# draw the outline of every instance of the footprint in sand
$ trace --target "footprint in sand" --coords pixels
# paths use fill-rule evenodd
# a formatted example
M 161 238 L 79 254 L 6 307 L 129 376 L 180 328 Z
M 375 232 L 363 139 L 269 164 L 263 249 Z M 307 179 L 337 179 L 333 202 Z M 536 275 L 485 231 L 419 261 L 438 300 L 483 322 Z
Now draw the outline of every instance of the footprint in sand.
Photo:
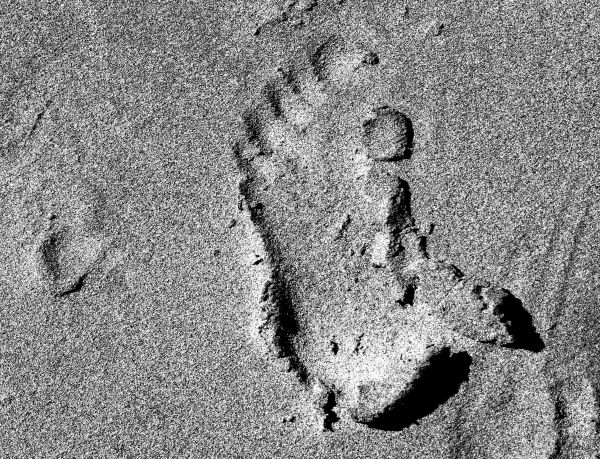
M 40 235 L 33 253 L 35 268 L 55 296 L 65 296 L 81 289 L 93 265 L 98 261 L 103 250 L 102 238 L 87 235 L 78 228 L 63 224 L 58 221 L 55 215 L 49 215 L 46 229 Z
M 256 102 L 242 115 L 244 132 L 233 148 L 242 179 L 240 209 L 246 217 L 247 236 L 244 241 L 251 280 L 254 318 L 250 333 L 272 361 L 295 373 L 313 394 L 322 428 L 331 429 L 339 414 L 348 413 L 353 420 L 374 427 L 385 428 L 390 423 L 405 426 L 427 414 L 455 393 L 468 374 L 470 358 L 461 342 L 471 341 L 539 351 L 543 346 L 519 300 L 508 291 L 462 274 L 456 267 L 431 259 L 426 250 L 426 237 L 418 231 L 411 213 L 409 185 L 400 178 L 413 151 L 413 126 L 408 116 L 394 107 L 376 106 L 361 116 L 340 107 L 339 89 L 361 78 L 361 67 L 375 64 L 368 51 L 361 55 L 331 40 L 316 48 L 304 69 L 280 69 L 264 86 Z
M 109 242 L 101 230 L 101 218 L 98 214 L 101 210 L 101 204 L 92 187 L 82 182 L 73 184 L 63 189 L 57 186 L 49 192 L 38 189 L 32 192 L 29 212 L 34 219 L 34 226 L 32 230 L 32 241 L 25 245 L 23 257 L 23 285 L 26 289 L 39 288 L 57 297 L 65 297 L 82 289 L 91 273 L 106 264 Z

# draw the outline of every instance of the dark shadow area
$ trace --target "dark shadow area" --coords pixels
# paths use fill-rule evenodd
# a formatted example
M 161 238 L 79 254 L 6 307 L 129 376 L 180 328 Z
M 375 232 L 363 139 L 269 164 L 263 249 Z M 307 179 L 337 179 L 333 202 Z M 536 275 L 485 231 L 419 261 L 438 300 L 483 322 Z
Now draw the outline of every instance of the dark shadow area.
M 432 358 L 429 366 L 423 370 L 421 377 L 414 384 L 411 390 L 395 405 L 387 409 L 385 413 L 374 421 L 368 424 L 369 427 L 382 430 L 397 431 L 404 429 L 414 423 L 418 423 L 420 419 L 430 414 L 458 392 L 461 384 L 468 380 L 472 359 L 466 351 L 454 354 L 447 348 Z
M 258 141 L 263 129 L 262 124 L 257 112 L 254 110 L 246 110 L 242 115 L 242 119 L 245 130 L 245 133 L 248 140 L 250 142 Z
M 283 117 L 283 109 L 281 103 L 281 98 L 279 89 L 274 82 L 269 82 L 262 88 L 262 94 L 264 98 L 267 102 L 271 111 L 275 117 L 279 119 Z
M 245 142 L 237 140 L 233 145 L 233 150 L 238 166 L 242 163 L 245 165 L 242 171 L 246 173 L 250 158 L 243 158 L 244 149 L 246 142 L 255 145 L 258 149 L 258 154 L 267 156 L 272 153 L 263 135 L 265 129 L 263 120 L 258 110 L 253 109 L 244 111 L 241 116 L 244 133 Z M 279 100 L 277 94 L 273 91 L 273 98 L 267 99 L 270 109 L 275 113 L 278 109 Z
M 278 285 L 276 289 L 276 299 L 279 311 L 279 326 L 277 332 L 277 345 L 282 350 L 282 354 L 289 359 L 290 365 L 290 370 L 296 373 L 301 382 L 306 383 L 308 380 L 308 371 L 305 366 L 300 360 L 293 341 L 293 337 L 297 335 L 299 331 L 299 326 L 295 309 L 289 287 L 283 274 L 279 268 L 277 268 L 274 276 Z M 267 243 L 267 250 L 269 250 L 269 244 Z
M 412 216 L 411 203 L 411 192 L 408 183 L 400 178 L 396 177 L 394 180 L 393 185 L 389 190 L 392 203 L 392 206 L 386 219 L 386 224 L 394 229 L 392 235 L 397 238 L 400 237 L 401 233 L 414 226 L 415 222 Z
M 323 422 L 323 428 L 329 431 L 333 431 L 333 424 L 339 420 L 338 416 L 333 409 L 337 406 L 336 395 L 334 391 L 330 391 L 327 396 L 326 404 L 323 407 L 323 411 L 325 415 Z
M 56 293 L 56 296 L 60 297 L 64 297 L 73 293 L 75 293 L 81 290 L 87 277 L 87 272 L 75 278 L 71 283 L 71 284 L 64 288 L 63 290 Z
M 272 280 L 273 284 L 269 294 L 273 296 L 273 301 L 278 307 L 274 318 L 276 329 L 275 345 L 279 351 L 279 357 L 288 359 L 290 368 L 288 369 L 297 375 L 301 382 L 305 383 L 308 379 L 308 372 L 305 366 L 300 360 L 296 351 L 293 341 L 299 330 L 296 312 L 293 303 L 293 299 L 287 279 L 294 277 L 285 272 L 281 260 L 281 252 L 277 243 L 268 228 L 264 213 L 264 207 L 262 203 L 256 202 L 252 177 L 247 175 L 246 180 L 242 180 L 239 185 L 239 192 L 246 200 L 251 221 L 264 243 L 266 251 L 272 263 Z
M 411 280 L 405 288 L 403 295 L 400 301 L 403 306 L 412 306 L 414 303 L 415 294 L 418 286 L 418 278 L 416 278 Z
M 362 64 L 371 66 L 376 65 L 378 65 L 380 61 L 379 57 L 376 52 L 370 51 L 363 56 L 362 60 Z
M 406 128 L 407 147 L 405 151 L 405 159 L 409 159 L 412 157 L 414 144 L 414 130 L 412 120 L 407 116 L 402 113 L 400 113 L 403 117 Z
M 502 301 L 496 308 L 494 314 L 498 316 L 501 322 L 506 324 L 507 331 L 514 338 L 514 342 L 505 345 L 505 347 L 525 349 L 534 352 L 541 352 L 545 347 L 544 343 L 540 336 L 535 329 L 531 315 L 523 306 L 522 301 L 517 298 L 505 289 L 505 295 Z
M 59 231 L 52 231 L 41 241 L 40 249 L 42 260 L 45 269 L 47 273 L 53 280 L 57 280 L 60 276 L 61 272 L 59 262 L 60 247 L 63 240 L 63 234 Z

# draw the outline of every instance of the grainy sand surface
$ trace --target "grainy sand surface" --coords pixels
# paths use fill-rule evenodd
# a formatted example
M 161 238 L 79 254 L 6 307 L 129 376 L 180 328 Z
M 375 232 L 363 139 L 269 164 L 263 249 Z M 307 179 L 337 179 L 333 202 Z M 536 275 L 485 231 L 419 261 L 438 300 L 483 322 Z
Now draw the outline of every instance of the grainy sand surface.
M 415 2 L 319 1 L 7 1 L 0 6 L 0 287 L 0 458 L 295 458 L 600 458 L 598 391 L 600 387 L 599 152 L 598 110 L 600 13 L 595 2 L 546 1 Z

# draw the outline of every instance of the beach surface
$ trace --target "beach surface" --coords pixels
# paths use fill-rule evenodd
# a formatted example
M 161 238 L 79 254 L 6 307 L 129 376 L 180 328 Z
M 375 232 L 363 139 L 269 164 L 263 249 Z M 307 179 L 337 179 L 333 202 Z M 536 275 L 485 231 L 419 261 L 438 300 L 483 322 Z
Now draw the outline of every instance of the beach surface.
M 496 458 L 599 458 L 600 322 L 599 69 L 600 8 L 586 1 L 370 2 L 361 0 L 235 1 L 77 1 L 71 2 L 10 2 L 0 7 L 0 287 L 0 456 L 8 458 Z

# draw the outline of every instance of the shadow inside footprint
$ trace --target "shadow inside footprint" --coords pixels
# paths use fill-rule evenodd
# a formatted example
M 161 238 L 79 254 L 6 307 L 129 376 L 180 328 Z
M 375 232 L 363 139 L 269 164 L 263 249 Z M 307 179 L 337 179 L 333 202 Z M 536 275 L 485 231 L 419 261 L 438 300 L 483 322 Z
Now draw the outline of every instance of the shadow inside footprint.
M 63 237 L 63 233 L 56 231 L 58 232 L 50 232 L 47 237 L 42 240 L 40 246 L 40 251 L 42 259 L 48 273 L 54 281 L 60 276 L 60 268 L 58 260 L 60 253 L 60 247 Z
M 293 279 L 294 275 L 281 264 L 281 251 L 276 241 L 269 232 L 269 225 L 265 222 L 264 207 L 261 203 L 257 202 L 255 184 L 250 176 L 239 183 L 240 194 L 246 198 L 247 209 L 251 222 L 258 231 L 265 248 L 268 260 L 259 259 L 255 264 L 268 264 L 270 277 L 263 287 L 260 302 L 264 315 L 258 328 L 259 334 L 271 348 L 271 352 L 278 357 L 287 359 L 288 371 L 294 372 L 304 384 L 308 379 L 308 371 L 298 357 L 293 340 L 299 333 L 300 329 L 293 304 L 293 294 L 288 279 Z M 250 166 L 244 165 L 249 172 L 251 172 Z M 244 162 L 240 160 L 240 165 Z
M 525 349 L 534 352 L 539 352 L 545 348 L 543 341 L 533 325 L 532 316 L 523 306 L 522 301 L 510 294 L 504 298 L 502 303 L 498 307 L 497 313 L 500 317 L 500 320 L 506 324 L 506 329 L 514 338 L 514 342 L 506 344 L 505 347 Z
M 277 286 L 275 296 L 273 300 L 277 307 L 276 320 L 278 323 L 275 328 L 275 345 L 279 352 L 279 357 L 284 357 L 288 359 L 288 371 L 294 372 L 302 383 L 307 383 L 309 375 L 306 368 L 298 356 L 293 340 L 295 336 L 299 335 L 300 329 L 290 293 L 290 289 L 285 276 L 278 267 L 273 274 Z
M 372 428 L 391 431 L 398 431 L 407 427 L 433 412 L 441 405 L 458 392 L 461 384 L 468 380 L 472 359 L 466 351 L 452 354 L 448 348 L 431 358 L 430 364 L 422 373 L 408 394 L 387 410 L 384 414 L 367 425 Z

